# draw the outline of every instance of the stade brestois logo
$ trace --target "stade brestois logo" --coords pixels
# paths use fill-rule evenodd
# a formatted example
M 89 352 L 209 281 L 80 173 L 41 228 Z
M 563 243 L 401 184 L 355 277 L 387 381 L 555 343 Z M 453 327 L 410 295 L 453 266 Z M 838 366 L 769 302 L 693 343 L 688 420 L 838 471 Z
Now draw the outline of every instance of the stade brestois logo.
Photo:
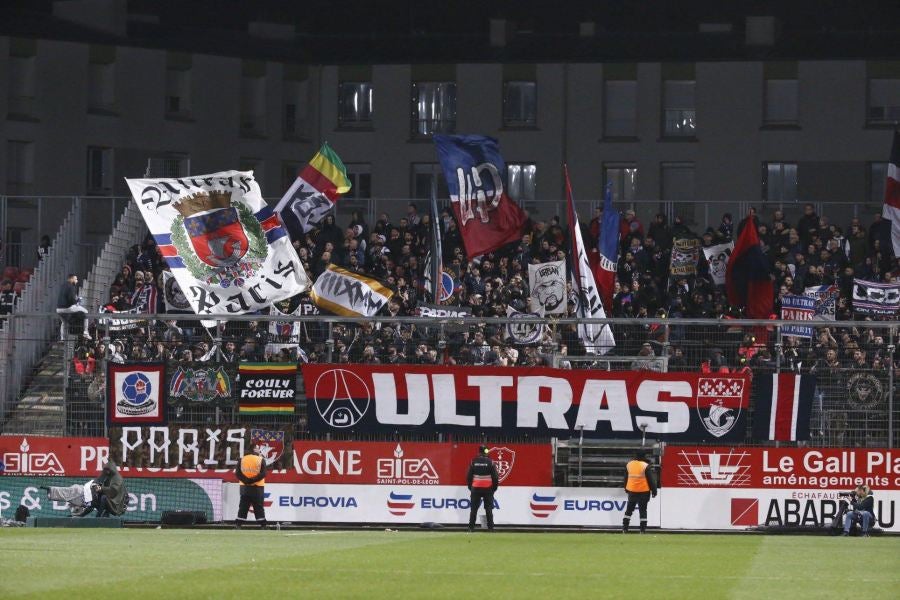
M 515 461 L 515 451 L 505 447 L 493 447 L 488 450 L 488 455 L 494 464 L 498 472 L 498 480 L 501 484 L 507 478 L 512 471 Z
M 558 506 L 555 495 L 543 496 L 533 493 L 530 504 L 530 508 L 533 516 L 539 518 L 546 518 L 552 514 L 557 510 Z
M 226 288 L 232 285 L 241 286 L 246 277 L 254 275 L 260 268 L 267 255 L 267 244 L 263 228 L 248 207 L 242 203 L 231 201 L 231 191 L 212 190 L 207 192 L 201 192 L 182 198 L 173 206 L 180 214 L 172 224 L 172 242 L 192 276 L 209 284 L 216 284 Z
M 341 428 L 351 427 L 360 422 L 370 406 L 371 400 L 370 390 L 366 384 L 357 374 L 345 369 L 332 369 L 322 373 L 315 382 L 313 390 L 313 396 L 316 408 L 322 419 L 332 427 Z
M 696 402 L 696 409 L 703 425 L 707 431 L 716 437 L 721 437 L 728 433 L 737 422 L 741 412 L 741 406 L 743 395 L 744 379 L 724 377 L 699 378 Z
M 678 484 L 687 487 L 747 487 L 751 486 L 750 475 L 750 452 L 735 450 L 724 452 L 697 450 L 678 450 L 676 454 L 677 459 L 676 463 Z
M 397 516 L 405 516 L 415 505 L 412 494 L 402 494 L 391 491 L 387 500 L 387 507 L 390 513 L 391 514 Z

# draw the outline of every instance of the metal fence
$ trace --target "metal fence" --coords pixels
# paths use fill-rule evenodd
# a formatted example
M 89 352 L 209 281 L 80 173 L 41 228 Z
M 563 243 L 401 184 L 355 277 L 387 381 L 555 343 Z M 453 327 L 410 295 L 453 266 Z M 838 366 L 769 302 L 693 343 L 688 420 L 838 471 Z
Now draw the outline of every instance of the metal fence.
M 898 353 L 898 322 L 858 321 L 777 321 L 634 319 L 608 319 L 616 338 L 616 348 L 605 356 L 586 355 L 578 341 L 576 319 L 540 319 L 533 324 L 543 329 L 536 343 L 517 346 L 507 335 L 508 320 L 495 318 L 443 319 L 404 317 L 357 319 L 319 315 L 301 317 L 239 316 L 210 321 L 194 315 L 141 316 L 89 314 L 91 340 L 80 337 L 82 326 L 74 322 L 67 343 L 50 343 L 36 374 L 59 374 L 25 381 L 21 387 L 2 389 L 6 413 L 3 433 L 55 432 L 59 435 L 106 435 L 104 370 L 107 362 L 165 362 L 171 375 L 179 370 L 220 369 L 230 377 L 242 361 L 358 363 L 363 364 L 445 364 L 523 367 L 534 366 L 612 370 L 683 371 L 747 369 L 754 375 L 784 372 L 813 373 L 817 379 L 809 445 L 852 447 L 894 447 L 900 415 L 897 399 Z M 229 398 L 197 403 L 174 398 L 168 409 L 169 424 L 253 423 L 292 429 L 295 438 L 307 437 L 305 403 L 299 399 L 293 417 L 241 417 Z M 44 396 L 53 397 L 54 386 L 63 403 L 55 410 L 38 410 L 21 400 L 35 397 L 34 382 L 40 379 Z M 9 317 L 16 336 L 26 335 L 25 322 L 56 320 L 55 314 L 16 314 Z M 8 363 L 19 360 L 16 349 L 25 339 L 11 337 L 0 359 Z M 784 335 L 787 326 L 812 327 L 810 339 Z M 424 431 L 415 439 L 436 439 Z

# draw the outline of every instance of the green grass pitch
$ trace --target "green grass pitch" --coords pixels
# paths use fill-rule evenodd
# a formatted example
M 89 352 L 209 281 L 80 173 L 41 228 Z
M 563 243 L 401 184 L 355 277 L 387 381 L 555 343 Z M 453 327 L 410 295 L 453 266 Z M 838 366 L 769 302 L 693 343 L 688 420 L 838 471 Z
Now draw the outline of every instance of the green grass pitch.
M 900 598 L 900 538 L 849 538 L 741 535 L 598 534 L 381 531 L 133 530 L 0 529 L 0 598 L 253 598 L 259 600 L 293 598 L 472 598 L 480 594 L 487 598 L 768 598 Z

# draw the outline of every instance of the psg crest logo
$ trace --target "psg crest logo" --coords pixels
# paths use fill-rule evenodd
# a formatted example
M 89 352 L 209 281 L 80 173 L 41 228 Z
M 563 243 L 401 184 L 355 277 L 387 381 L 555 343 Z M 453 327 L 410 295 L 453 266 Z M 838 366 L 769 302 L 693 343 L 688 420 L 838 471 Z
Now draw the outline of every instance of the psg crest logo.
M 315 384 L 313 394 L 317 411 L 323 420 L 332 427 L 341 428 L 352 427 L 362 420 L 369 407 L 371 400 L 371 396 L 368 386 L 359 376 L 349 370 L 341 369 L 332 369 L 321 374 Z
M 156 408 L 156 404 L 153 386 L 149 378 L 145 374 L 137 372 L 127 375 L 121 383 L 121 398 L 117 405 L 119 412 L 123 414 L 132 416 L 143 415 L 153 412 Z

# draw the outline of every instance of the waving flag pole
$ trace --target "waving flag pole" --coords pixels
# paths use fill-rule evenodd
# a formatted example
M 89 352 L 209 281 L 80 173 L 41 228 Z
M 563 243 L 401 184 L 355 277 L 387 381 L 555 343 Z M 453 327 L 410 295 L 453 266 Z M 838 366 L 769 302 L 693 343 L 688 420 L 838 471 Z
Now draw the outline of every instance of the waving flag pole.
M 891 235 L 894 257 L 900 257 L 900 132 L 895 130 L 894 133 L 891 153 L 888 165 L 882 216 L 891 222 Z
M 440 305 L 443 287 L 442 283 L 442 244 L 438 210 L 436 197 L 437 193 L 436 177 L 432 177 L 430 198 L 432 218 L 432 258 L 430 266 L 431 270 L 432 291 L 434 299 L 434 304 Z
M 595 278 L 604 307 L 608 311 L 612 310 L 612 305 L 619 248 L 620 215 L 614 210 L 612 202 L 612 182 L 606 185 L 604 197 L 603 215 L 598 240 L 599 263 L 594 270 Z
M 577 296 L 577 318 L 582 319 L 605 319 L 606 316 L 589 263 L 588 256 L 584 245 L 566 165 L 564 165 L 565 181 L 567 198 L 568 222 L 570 227 L 572 275 L 573 289 Z M 611 328 L 606 324 L 578 324 L 578 332 L 588 354 L 605 354 L 615 347 L 615 342 Z

